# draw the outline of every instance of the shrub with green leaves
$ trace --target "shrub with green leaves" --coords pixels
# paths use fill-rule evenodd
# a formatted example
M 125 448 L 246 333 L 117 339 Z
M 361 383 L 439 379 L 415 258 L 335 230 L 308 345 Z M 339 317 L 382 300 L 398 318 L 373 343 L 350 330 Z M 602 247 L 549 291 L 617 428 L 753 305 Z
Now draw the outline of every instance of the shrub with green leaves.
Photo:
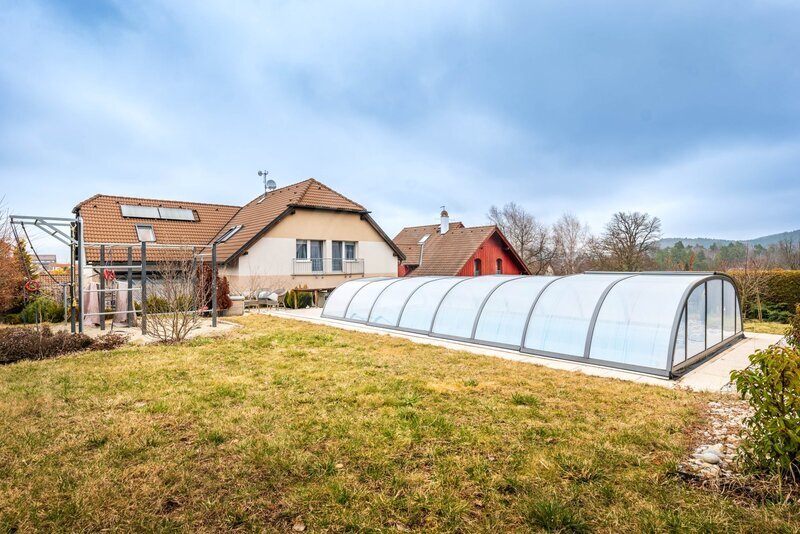
M 20 314 L 20 318 L 23 323 L 32 324 L 39 322 L 49 322 L 56 323 L 64 320 L 64 309 L 63 305 L 48 297 L 40 297 L 27 304 Z
M 293 289 L 288 292 L 285 298 L 285 306 L 288 308 L 305 308 L 311 305 L 312 301 L 312 296 L 311 291 L 307 290 L 307 286 L 303 285 Z
M 759 350 L 750 356 L 751 365 L 747 369 L 732 372 L 731 377 L 738 391 L 754 409 L 753 415 L 746 419 L 740 457 L 744 469 L 756 473 L 776 474 L 789 479 L 800 480 L 800 351 L 791 346 L 772 345 L 766 349 Z
M 798 304 L 795 309 L 795 313 L 790 322 L 790 327 L 789 332 L 786 337 L 788 343 L 792 346 L 797 350 L 800 350 L 800 304 Z

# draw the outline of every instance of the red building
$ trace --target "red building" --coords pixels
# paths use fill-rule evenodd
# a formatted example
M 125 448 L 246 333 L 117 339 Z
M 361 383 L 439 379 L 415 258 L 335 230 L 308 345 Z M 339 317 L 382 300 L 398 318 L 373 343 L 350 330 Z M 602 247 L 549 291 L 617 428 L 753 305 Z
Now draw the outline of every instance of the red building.
M 407 258 L 399 264 L 398 276 L 424 276 L 428 275 L 451 276 L 473 276 L 499 274 L 530 274 L 528 268 L 497 226 L 466 227 L 460 222 L 449 223 L 449 214 L 442 210 L 440 224 L 404 228 L 393 240 Z

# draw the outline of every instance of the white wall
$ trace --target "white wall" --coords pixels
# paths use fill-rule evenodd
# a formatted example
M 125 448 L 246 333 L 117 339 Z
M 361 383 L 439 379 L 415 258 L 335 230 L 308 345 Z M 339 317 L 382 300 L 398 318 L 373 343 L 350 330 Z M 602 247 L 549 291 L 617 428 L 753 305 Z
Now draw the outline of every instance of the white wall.
M 332 288 L 353 277 L 370 276 L 396 276 L 398 264 L 394 251 L 375 229 L 357 214 L 349 213 L 306 210 L 298 209 L 295 214 L 289 216 L 274 227 L 231 266 L 220 271 L 227 276 L 233 285 L 244 288 L 254 284 L 260 286 L 275 285 L 283 287 L 306 285 L 310 288 Z M 324 240 L 323 258 L 332 258 L 332 241 L 356 241 L 356 258 L 364 261 L 364 274 L 345 275 L 341 274 L 325 274 L 293 275 L 293 269 L 297 239 Z
M 267 237 L 261 239 L 252 247 L 248 250 L 248 254 L 240 257 L 235 273 L 240 276 L 266 275 L 275 276 L 287 276 L 293 274 L 293 261 L 295 257 L 296 238 Z M 389 274 L 396 275 L 398 261 L 393 251 L 385 241 L 357 241 L 356 258 L 364 260 L 365 275 Z M 325 240 L 323 257 L 328 258 L 332 256 L 332 240 Z

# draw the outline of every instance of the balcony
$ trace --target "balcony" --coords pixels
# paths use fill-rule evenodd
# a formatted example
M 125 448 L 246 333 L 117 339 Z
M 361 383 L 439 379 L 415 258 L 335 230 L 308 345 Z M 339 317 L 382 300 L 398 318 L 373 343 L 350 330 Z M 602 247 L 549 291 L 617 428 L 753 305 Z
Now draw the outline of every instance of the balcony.
M 297 259 L 292 259 L 292 271 L 293 275 L 312 275 L 316 276 L 333 275 L 351 275 L 356 274 L 360 275 L 364 274 L 364 259 L 356 259 L 350 260 L 338 258 L 314 258 L 309 260 Z

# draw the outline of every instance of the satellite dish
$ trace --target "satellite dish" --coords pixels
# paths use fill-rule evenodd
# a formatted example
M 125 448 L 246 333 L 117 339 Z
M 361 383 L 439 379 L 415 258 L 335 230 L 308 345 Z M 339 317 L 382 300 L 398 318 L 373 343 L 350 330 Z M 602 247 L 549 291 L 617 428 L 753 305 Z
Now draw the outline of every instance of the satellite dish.
M 270 192 L 271 191 L 275 190 L 277 186 L 275 181 L 271 179 L 269 179 L 266 183 L 267 188 Z

